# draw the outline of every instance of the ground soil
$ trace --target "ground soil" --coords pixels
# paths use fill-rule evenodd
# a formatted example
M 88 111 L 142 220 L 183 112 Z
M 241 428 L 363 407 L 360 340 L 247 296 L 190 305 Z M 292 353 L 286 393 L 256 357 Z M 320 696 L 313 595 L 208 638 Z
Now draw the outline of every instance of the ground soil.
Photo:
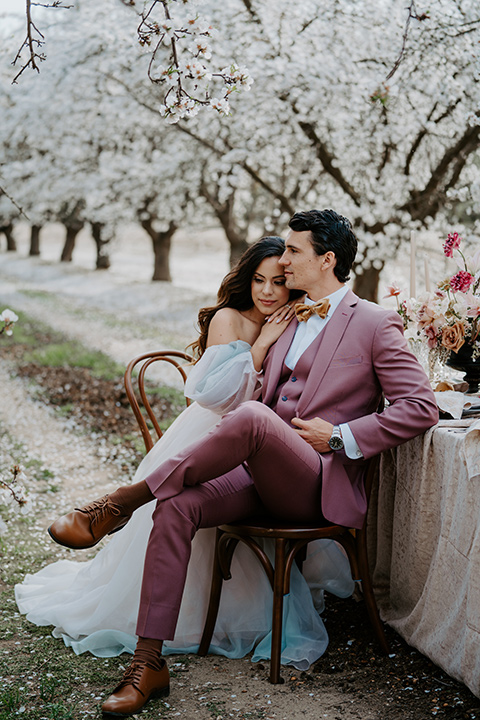
M 363 602 L 356 599 L 342 600 L 327 596 L 324 618 L 330 639 L 328 650 L 307 672 L 299 672 L 287 667 L 282 670 L 284 685 L 272 686 L 268 683 L 268 663 L 252 665 L 223 658 L 191 658 L 189 663 L 179 666 L 171 703 L 162 705 L 158 717 L 172 717 L 186 712 L 177 711 L 187 694 L 184 684 L 198 695 L 201 689 L 214 683 L 215 695 L 206 712 L 197 704 L 190 717 L 203 718 L 271 718 L 289 720 L 300 718 L 339 720 L 425 720 L 431 717 L 458 720 L 480 718 L 480 701 L 463 685 L 452 679 L 425 657 L 409 646 L 390 628 L 385 628 L 392 652 L 386 657 L 379 653 L 367 620 Z M 73 421 L 76 429 L 84 427 L 89 431 L 88 443 L 109 445 L 115 436 L 129 437 L 138 434 L 136 423 L 128 407 L 120 379 L 100 380 L 91 377 L 88 370 L 77 368 L 51 370 L 24 359 L 25 348 L 17 344 L 8 349 L 8 372 L 3 375 L 2 396 L 13 397 L 18 405 L 33 402 L 39 413 L 36 424 L 40 423 L 43 412 L 49 426 L 42 457 L 53 453 L 47 441 L 56 442 L 57 462 L 62 463 L 62 454 L 69 450 L 54 438 L 55 423 Z M 80 337 L 71 294 L 56 293 L 50 286 L 34 299 L 25 290 L 25 276 L 19 281 L 14 271 L 8 278 L 11 283 L 11 295 L 0 293 L 1 307 L 15 305 L 43 318 L 56 303 L 56 318 L 48 318 L 56 328 L 69 329 L 71 337 Z M 99 348 L 114 332 L 100 312 L 91 320 L 89 330 L 93 345 Z M 18 414 L 2 409 L 0 417 L 10 431 L 20 428 Z M 66 502 L 76 495 L 91 495 L 87 484 L 77 491 L 64 477 Z M 36 445 L 26 424 L 22 426 L 22 441 Z M 72 414 L 66 412 L 61 421 L 51 411 L 72 406 Z M 166 417 L 177 409 L 165 403 L 159 409 Z M 140 344 L 142 337 L 139 326 L 137 338 L 130 330 L 128 340 Z M 106 473 L 105 488 L 115 481 L 115 473 Z M 237 698 L 243 698 L 243 711 L 236 711 Z M 30 272 L 34 275 L 35 263 L 28 260 Z M 105 322 L 103 336 L 99 330 L 102 316 Z M 83 332 L 82 342 L 88 341 L 89 332 Z M 47 335 L 40 342 L 48 343 Z M 72 429 L 71 423 L 62 432 Z

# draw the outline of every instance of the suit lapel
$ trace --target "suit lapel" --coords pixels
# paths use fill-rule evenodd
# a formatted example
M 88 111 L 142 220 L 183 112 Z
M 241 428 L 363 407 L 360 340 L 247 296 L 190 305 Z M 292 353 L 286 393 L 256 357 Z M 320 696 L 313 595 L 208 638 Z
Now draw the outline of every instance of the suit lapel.
M 270 404 L 280 380 L 284 361 L 298 325 L 298 320 L 294 317 L 286 329 L 270 350 L 264 363 L 264 373 L 265 383 L 262 395 L 262 399 L 265 404 Z
M 322 332 L 323 336 L 320 346 L 307 378 L 304 389 L 298 403 L 297 409 L 300 417 L 305 413 L 311 401 L 317 395 L 319 387 L 349 323 L 358 301 L 358 297 L 353 292 L 349 290 L 330 319 Z

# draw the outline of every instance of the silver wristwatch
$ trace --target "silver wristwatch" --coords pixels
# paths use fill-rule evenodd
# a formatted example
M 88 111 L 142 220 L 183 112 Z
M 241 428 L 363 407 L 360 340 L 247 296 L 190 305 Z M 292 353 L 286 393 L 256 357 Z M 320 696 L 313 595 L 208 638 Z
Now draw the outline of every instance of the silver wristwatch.
M 328 442 L 329 447 L 333 450 L 336 451 L 343 449 L 344 445 L 343 439 L 341 433 L 339 426 L 334 426 L 332 432 L 331 436 Z

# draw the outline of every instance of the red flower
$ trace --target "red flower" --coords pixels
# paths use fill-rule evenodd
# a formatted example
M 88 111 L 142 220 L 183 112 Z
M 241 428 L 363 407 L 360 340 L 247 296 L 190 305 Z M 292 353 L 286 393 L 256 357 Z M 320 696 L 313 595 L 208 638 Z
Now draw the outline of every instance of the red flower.
M 449 233 L 446 241 L 443 246 L 445 256 L 449 257 L 453 257 L 453 250 L 458 248 L 460 245 L 461 239 L 457 232 Z
M 464 271 L 460 271 L 450 279 L 450 285 L 454 292 L 467 292 L 470 287 L 474 281 L 474 277 L 468 272 Z

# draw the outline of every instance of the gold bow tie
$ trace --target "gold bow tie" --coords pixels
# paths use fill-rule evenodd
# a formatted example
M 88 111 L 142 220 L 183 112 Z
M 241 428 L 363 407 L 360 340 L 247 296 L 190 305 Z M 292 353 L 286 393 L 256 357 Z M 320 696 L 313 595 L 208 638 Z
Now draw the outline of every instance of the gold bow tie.
M 298 321 L 301 322 L 306 321 L 315 314 L 324 319 L 327 315 L 330 305 L 330 301 L 326 298 L 311 305 L 301 303 L 295 304 L 295 311 Z

